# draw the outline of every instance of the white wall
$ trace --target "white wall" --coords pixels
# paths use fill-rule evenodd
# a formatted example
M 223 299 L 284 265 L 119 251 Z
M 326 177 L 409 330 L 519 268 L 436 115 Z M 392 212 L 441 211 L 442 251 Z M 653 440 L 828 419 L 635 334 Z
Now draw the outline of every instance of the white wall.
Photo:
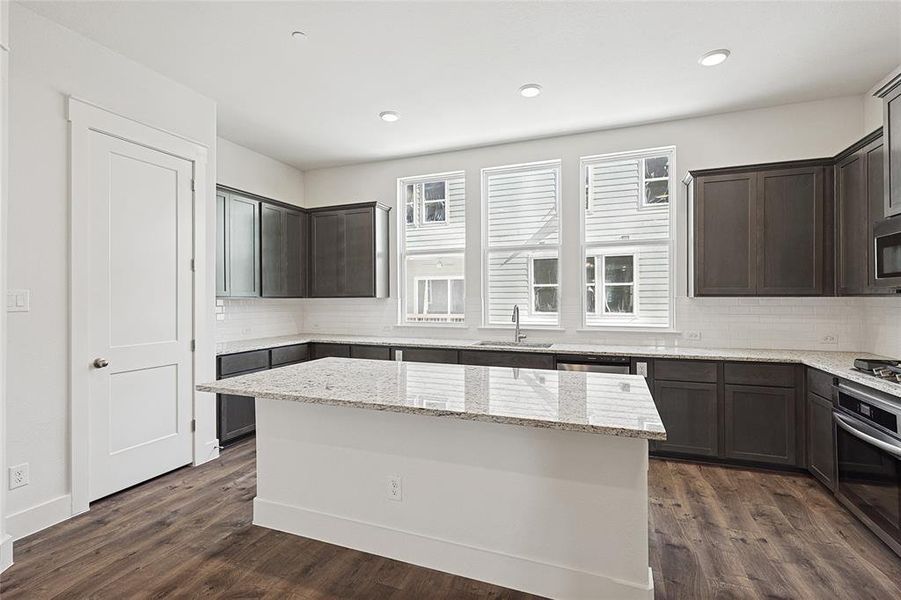
M 31 312 L 8 315 L 7 464 L 30 463 L 30 485 L 8 492 L 7 527 L 16 537 L 69 515 L 69 405 L 67 372 L 69 364 L 68 342 L 69 146 L 65 98 L 70 94 L 134 119 L 185 136 L 209 147 L 206 289 L 214 290 L 215 207 L 214 200 L 216 137 L 216 103 L 148 69 L 35 14 L 20 5 L 11 4 L 11 19 L 9 169 L 8 287 L 31 289 Z M 213 292 L 209 292 L 209 318 L 199 325 L 198 352 L 206 358 L 197 377 L 214 377 L 213 330 Z M 216 438 L 212 411 L 208 420 L 197 419 L 199 433 Z
M 9 2 L 1 2 L 0 7 L 0 299 L 6 295 L 6 254 L 8 159 L 8 92 Z M 6 432 L 7 426 L 5 393 L 6 389 L 6 315 L 5 311 L 0 314 L 0 469 L 4 472 L 0 476 L 0 573 L 12 564 L 12 539 L 6 531 L 5 520 L 6 495 L 8 487 L 6 463 Z
M 304 182 L 303 173 L 291 166 L 219 137 L 217 141 L 217 183 L 234 188 L 298 206 L 303 206 Z
M 482 302 L 480 296 L 480 168 L 551 159 L 562 159 L 562 231 L 579 232 L 579 158 L 583 156 L 672 145 L 676 146 L 676 168 L 679 179 L 689 170 L 773 161 L 831 156 L 865 135 L 862 98 L 856 96 L 603 131 L 305 172 L 305 206 L 374 200 L 395 206 L 396 178 L 463 169 L 466 177 L 467 253 L 466 259 L 467 325 L 464 329 L 396 328 L 396 281 L 392 281 L 391 298 L 383 300 L 354 299 L 340 300 L 303 300 L 303 330 L 342 333 L 437 335 L 477 338 L 507 336 L 507 331 L 480 331 Z M 581 332 L 579 236 L 563 234 L 561 332 L 530 332 L 530 338 L 593 342 L 841 349 L 859 349 L 867 342 L 862 330 L 861 299 L 686 299 L 686 195 L 684 185 L 678 188 L 676 325 L 680 329 L 701 332 L 701 340 L 687 340 L 678 334 L 595 332 Z M 396 218 L 392 218 L 391 240 L 396 240 Z M 836 336 L 836 343 L 823 343 L 825 336 Z M 396 257 L 396 248 L 392 248 L 392 262 Z
M 303 206 L 304 182 L 303 173 L 295 168 L 220 137 L 217 141 L 217 183 L 297 206 Z M 243 339 L 291 334 L 300 332 L 302 326 L 301 307 L 298 301 L 293 299 L 245 299 L 218 299 L 216 305 L 216 342 L 222 342 Z

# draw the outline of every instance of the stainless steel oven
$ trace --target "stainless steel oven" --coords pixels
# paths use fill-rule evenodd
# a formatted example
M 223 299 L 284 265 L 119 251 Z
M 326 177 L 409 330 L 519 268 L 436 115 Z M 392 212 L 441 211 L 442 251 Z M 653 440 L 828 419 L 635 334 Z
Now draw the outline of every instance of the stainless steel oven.
M 901 288 L 901 216 L 885 219 L 874 226 L 875 261 L 875 281 L 878 286 Z
M 842 381 L 833 387 L 834 410 L 837 468 L 837 498 L 857 516 L 901 557 L 901 431 L 901 401 L 893 396 Z

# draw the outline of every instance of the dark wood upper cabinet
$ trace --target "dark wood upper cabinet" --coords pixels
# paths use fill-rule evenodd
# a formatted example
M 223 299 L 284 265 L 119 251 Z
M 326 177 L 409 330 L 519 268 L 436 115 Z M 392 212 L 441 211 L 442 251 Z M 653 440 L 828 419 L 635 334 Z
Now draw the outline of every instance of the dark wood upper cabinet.
M 824 167 L 807 168 L 769 170 L 758 173 L 758 256 L 758 295 L 820 295 L 824 292 L 823 279 L 825 263 L 823 248 L 824 232 Z
M 228 193 L 226 206 L 224 228 L 225 261 L 223 266 L 227 295 L 231 297 L 251 297 L 260 296 L 260 204 L 258 200 L 233 193 Z
M 874 233 L 874 225 L 883 218 L 885 197 L 884 175 L 885 165 L 884 159 L 885 149 L 883 136 L 879 136 L 862 151 L 866 159 L 866 180 L 868 209 L 867 250 L 867 291 L 871 293 L 887 293 L 884 287 L 877 286 L 876 283 Z
M 868 213 L 868 206 L 866 194 L 866 159 L 859 153 L 855 153 L 837 162 L 836 168 L 836 292 L 840 295 L 850 295 L 862 293 L 867 286 L 867 276 L 866 263 L 867 259 Z
M 310 216 L 311 258 L 310 295 L 314 297 L 388 297 L 388 208 L 375 202 L 363 205 L 356 205 L 312 210 Z
M 839 155 L 836 164 L 836 224 L 835 235 L 836 293 L 840 295 L 862 295 L 888 293 L 885 289 L 875 285 L 874 224 L 881 220 L 884 211 L 883 154 L 882 129 L 872 133 Z
M 827 236 L 831 243 L 831 204 L 827 202 L 826 181 L 828 160 L 822 160 L 700 171 L 693 172 L 694 294 L 700 296 L 792 296 L 831 293 L 832 258 L 826 259 Z
M 221 186 L 216 195 L 217 227 L 216 283 L 217 296 L 258 297 L 387 297 L 389 293 L 389 208 L 375 202 L 307 210 Z
M 733 174 L 702 176 L 696 179 L 694 215 L 695 233 L 695 294 L 700 295 L 755 295 L 757 288 L 757 188 L 756 172 Z
M 302 297 L 306 295 L 307 230 L 306 225 L 307 216 L 305 212 L 274 204 L 261 203 L 261 215 L 262 297 Z
M 901 214 L 901 74 L 877 91 L 876 95 L 884 100 L 883 124 L 885 140 L 884 163 L 884 188 L 883 217 Z
M 216 295 L 220 297 L 228 295 L 227 264 L 227 254 L 228 250 L 227 241 L 227 215 L 228 193 L 217 190 L 216 197 L 216 218 L 217 222 L 216 241 Z

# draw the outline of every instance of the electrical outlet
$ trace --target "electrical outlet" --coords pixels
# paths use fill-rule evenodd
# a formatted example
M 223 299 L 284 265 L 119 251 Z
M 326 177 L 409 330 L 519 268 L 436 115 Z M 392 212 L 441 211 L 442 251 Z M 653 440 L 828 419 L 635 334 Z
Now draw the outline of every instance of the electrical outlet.
M 687 340 L 697 341 L 702 339 L 702 335 L 700 331 L 692 330 L 688 330 L 683 333 L 683 337 Z
M 837 338 L 835 335 L 831 334 L 827 334 L 822 337 L 821 342 L 825 344 L 836 344 L 837 342 Z
M 389 476 L 387 480 L 387 486 L 386 491 L 388 499 L 400 502 L 403 500 L 403 495 L 402 478 L 398 476 Z
M 648 375 L 648 362 L 636 362 L 636 375 L 647 377 Z
M 18 465 L 9 467 L 9 489 L 12 490 L 29 484 L 29 463 L 24 463 Z

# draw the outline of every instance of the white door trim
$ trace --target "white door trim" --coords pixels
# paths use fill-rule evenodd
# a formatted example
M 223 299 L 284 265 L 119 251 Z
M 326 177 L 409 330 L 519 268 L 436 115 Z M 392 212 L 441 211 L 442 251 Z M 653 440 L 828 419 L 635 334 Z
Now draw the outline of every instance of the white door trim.
M 76 362 L 88 355 L 89 325 L 81 316 L 86 314 L 90 301 L 88 285 L 90 236 L 88 227 L 90 178 L 89 157 L 91 132 L 98 132 L 193 162 L 194 195 L 193 204 L 193 254 L 196 265 L 205 265 L 207 162 L 208 149 L 203 144 L 120 115 L 71 96 L 66 99 L 70 132 L 70 222 L 69 339 L 70 435 L 71 452 L 70 459 L 72 515 L 89 510 L 89 372 L 87 365 Z M 200 348 L 200 335 L 205 335 L 206 301 L 205 276 L 198 277 L 195 270 L 193 301 L 193 336 Z M 193 434 L 194 463 L 202 462 L 197 453 L 207 445 L 198 440 L 196 430 Z M 198 351 L 193 356 L 194 385 L 198 373 L 203 373 Z M 193 417 L 197 420 L 198 394 L 195 390 L 193 397 Z

